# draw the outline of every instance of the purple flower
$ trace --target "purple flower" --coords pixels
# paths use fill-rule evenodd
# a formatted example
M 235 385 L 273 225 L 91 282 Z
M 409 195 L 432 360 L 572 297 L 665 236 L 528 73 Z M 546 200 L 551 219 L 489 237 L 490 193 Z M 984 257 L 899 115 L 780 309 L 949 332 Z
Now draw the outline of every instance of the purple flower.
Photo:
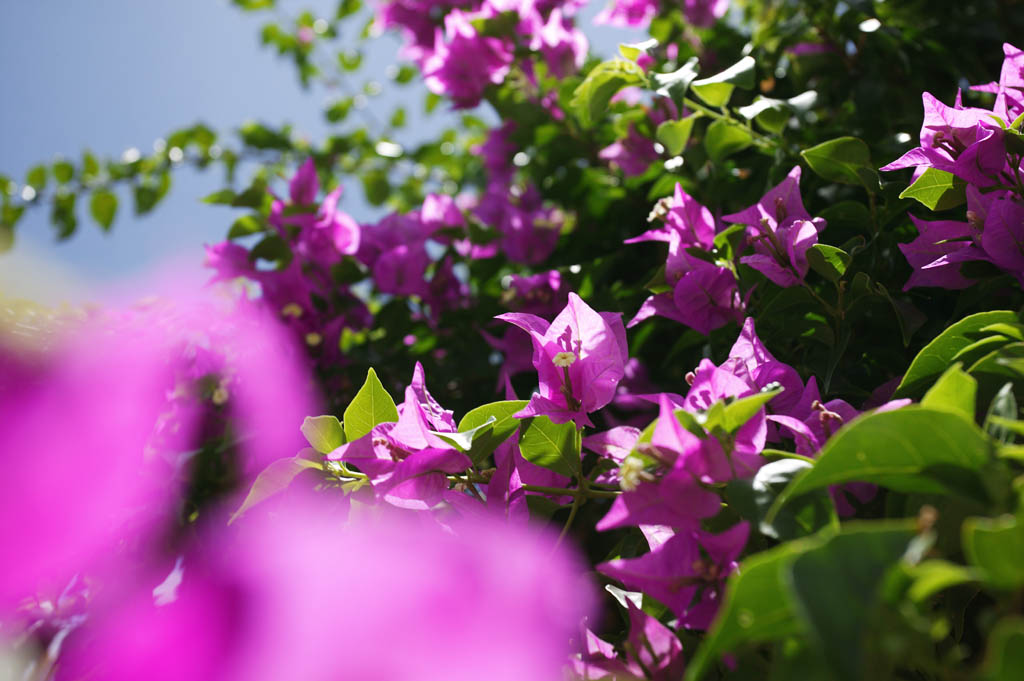
M 1004 59 L 1001 69 L 999 83 L 994 82 L 982 85 L 972 86 L 973 90 L 988 92 L 1005 96 L 1009 109 L 1008 114 L 1009 120 L 1015 119 L 1024 109 L 1024 52 L 1009 43 L 1003 43 Z
M 607 405 L 614 397 L 617 384 L 622 379 L 628 355 L 624 328 L 619 313 L 596 313 L 574 293 L 569 293 L 569 303 L 550 324 L 542 318 L 526 313 L 507 313 L 496 317 L 515 325 L 529 333 L 533 346 L 533 364 L 539 375 L 540 392 L 533 395 L 527 407 L 518 413 L 518 417 L 548 415 L 555 423 L 575 422 L 577 427 L 593 425 L 587 414 Z
M 152 591 L 162 574 L 143 579 L 123 578 L 109 586 L 95 617 L 68 638 L 58 676 L 61 681 L 81 678 L 225 681 L 295 678 L 324 681 L 341 678 L 398 681 L 466 681 L 478 679 L 482 668 L 496 681 L 559 678 L 570 653 L 569 640 L 594 598 L 578 576 L 582 569 L 577 557 L 565 551 L 551 552 L 552 540 L 544 534 L 482 518 L 462 522 L 453 530 L 390 512 L 343 526 L 324 503 L 282 509 L 278 516 L 257 516 L 228 531 L 210 528 L 207 546 L 186 551 L 180 585 L 163 605 L 154 605 Z M 347 646 L 343 663 L 328 653 L 341 640 Z M 459 664 L 452 664 L 452 651 L 458 651 Z
M 969 223 L 954 221 L 925 221 L 909 215 L 920 235 L 911 242 L 898 246 L 914 271 L 902 289 L 931 286 L 949 289 L 961 289 L 969 287 L 973 282 L 962 275 L 959 270 L 964 259 L 980 260 L 985 258 L 985 253 L 972 244 L 974 233 Z
M 782 182 L 772 189 L 756 204 L 738 213 L 724 216 L 725 221 L 747 225 L 747 236 L 753 243 L 755 254 L 742 257 L 739 261 L 759 271 L 776 284 L 785 287 L 800 285 L 810 268 L 805 254 L 817 241 L 818 234 L 826 225 L 822 218 L 811 218 L 804 207 L 799 193 L 800 167 L 796 165 Z
M 425 57 L 422 63 L 425 84 L 430 91 L 451 98 L 456 108 L 471 108 L 478 105 L 487 85 L 502 83 L 513 60 L 512 46 L 503 39 L 479 36 L 470 21 L 470 16 L 459 10 L 453 10 L 445 16 L 445 32 L 436 31 L 433 53 Z
M 6 483 L 0 506 L 0 532 L 5 539 L 0 549 L 0 617 L 44 582 L 65 583 L 73 573 L 103 571 L 119 547 L 147 546 L 147 533 L 166 521 L 172 512 L 187 459 L 183 453 L 196 450 L 202 423 L 228 421 L 240 443 L 240 471 L 247 480 L 284 452 L 295 452 L 302 446 L 297 427 L 313 408 L 297 351 L 261 308 L 190 289 L 187 275 L 174 272 L 168 283 L 158 282 L 151 302 L 101 308 L 87 321 L 70 321 L 35 347 L 20 347 L 0 328 L 0 409 L 10 420 L 0 432 L 0 451 Z M 208 399 L 199 394 L 194 384 L 206 377 L 217 382 Z M 151 288 L 135 282 L 132 296 Z
M 725 580 L 737 567 L 737 558 L 745 546 L 749 533 L 749 523 L 742 522 L 717 535 L 699 531 L 680 532 L 648 553 L 636 558 L 612 560 L 598 565 L 597 571 L 623 583 L 628 588 L 640 591 L 659 600 L 678 616 L 680 626 L 690 629 L 708 629 L 721 603 Z
M 448 487 L 447 474 L 461 473 L 472 466 L 470 459 L 435 433 L 454 431 L 454 422 L 450 412 L 441 408 L 424 388 L 422 367 L 417 364 L 412 385 L 407 387 L 398 422 L 388 422 L 377 425 L 368 434 L 333 451 L 326 457 L 330 460 L 338 460 L 353 464 L 368 477 L 378 498 L 398 507 L 421 510 L 431 509 L 439 503 Z
M 598 154 L 599 158 L 608 161 L 612 166 L 617 167 L 627 176 L 634 176 L 643 174 L 653 162 L 658 160 L 659 156 L 652 141 L 639 133 L 631 123 L 626 138 L 619 140 L 600 150 Z

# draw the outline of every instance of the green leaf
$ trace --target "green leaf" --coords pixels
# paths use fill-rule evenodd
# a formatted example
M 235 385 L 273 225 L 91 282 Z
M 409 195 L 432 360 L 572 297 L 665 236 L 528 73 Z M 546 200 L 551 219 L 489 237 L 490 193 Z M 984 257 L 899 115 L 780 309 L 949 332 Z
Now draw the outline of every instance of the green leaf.
M 1013 390 L 1013 382 L 1006 382 L 991 401 L 984 423 L 984 428 L 989 435 L 1002 444 L 1012 444 L 1015 439 L 1015 431 L 999 423 L 993 422 L 997 419 L 1014 422 L 1019 412 L 1018 405 Z
M 320 468 L 320 464 L 311 460 L 297 456 L 278 460 L 273 462 L 257 476 L 248 494 L 242 504 L 229 520 L 228 524 L 233 523 L 247 511 L 258 504 L 285 490 L 299 474 L 306 470 Z
M 670 156 L 679 155 L 684 150 L 692 132 L 693 124 L 700 115 L 692 115 L 680 120 L 667 120 L 658 125 L 656 132 L 656 138 L 666 149 Z
M 697 70 L 698 58 L 692 57 L 675 71 L 668 73 L 657 73 L 652 76 L 656 90 L 656 94 L 670 98 L 676 103 L 678 110 L 683 111 L 683 99 L 691 84 L 698 74 Z
M 838 528 L 838 518 L 831 498 L 825 489 L 804 496 L 783 508 L 770 523 L 764 521 L 777 497 L 792 480 L 813 464 L 809 461 L 793 458 L 785 458 L 763 465 L 751 479 L 735 479 L 727 483 L 725 497 L 730 507 L 753 525 L 761 534 L 779 541 L 785 541 L 805 537 L 829 526 Z
M 235 220 L 228 232 L 228 238 L 231 239 L 252 235 L 264 231 L 266 224 L 261 214 L 254 214 L 242 216 Z
M 975 572 L 964 566 L 939 559 L 931 559 L 906 568 L 908 574 L 913 580 L 907 592 L 908 597 L 915 603 L 921 603 L 933 595 L 949 587 L 968 582 L 978 580 Z
M 651 50 L 657 47 L 660 42 L 656 39 L 652 38 L 641 42 L 629 44 L 623 43 L 618 46 L 620 54 L 625 58 L 635 63 L 641 54 L 645 55 Z
M 788 565 L 800 554 L 816 545 L 816 539 L 807 539 L 785 543 L 770 550 L 747 557 L 729 578 L 722 607 L 702 644 L 686 668 L 685 681 L 696 681 L 703 677 L 720 655 L 734 649 L 739 644 L 771 641 L 802 633 L 803 628 L 793 608 L 786 579 Z
M 384 170 L 376 169 L 370 171 L 363 175 L 361 179 L 363 184 L 364 192 L 368 202 L 375 206 L 382 205 L 389 197 L 391 190 L 387 174 Z
M 749 130 L 736 123 L 726 119 L 719 119 L 712 122 L 706 130 L 704 140 L 704 147 L 712 161 L 720 162 L 730 155 L 746 148 L 752 143 L 753 138 Z
M 346 440 L 344 431 L 338 419 L 332 415 L 314 416 L 306 416 L 300 429 L 307 441 L 313 449 L 322 454 L 328 454 L 344 444 Z
M 365 382 L 345 411 L 343 415 L 344 432 L 347 442 L 352 442 L 369 433 L 376 425 L 386 422 L 398 422 L 398 412 L 393 400 L 380 381 L 373 368 L 369 368 Z
M 269 234 L 252 247 L 249 253 L 249 257 L 250 261 L 265 260 L 275 264 L 278 269 L 282 269 L 289 264 L 293 256 L 293 254 L 287 242 L 278 234 Z
M 999 620 L 988 636 L 987 647 L 983 666 L 984 674 L 982 678 L 988 681 L 1019 681 L 1022 669 L 1024 669 L 1024 617 L 1017 615 L 1012 615 Z
M 453 432 L 427 431 L 440 438 L 465 453 L 469 451 L 476 436 L 481 432 L 486 432 L 496 419 L 491 416 L 486 422 L 462 432 Z
M 936 382 L 929 390 L 921 401 L 921 405 L 933 409 L 947 411 L 957 414 L 973 422 L 975 412 L 978 383 L 973 377 L 961 370 L 961 363 L 954 363 Z
M 816 173 L 828 181 L 846 184 L 861 185 L 872 192 L 879 190 L 879 181 L 878 176 L 870 160 L 870 149 L 861 139 L 847 136 L 827 141 L 801 152 L 801 156 Z
M 941 211 L 958 206 L 966 202 L 966 182 L 953 174 L 936 168 L 929 168 L 898 196 L 902 199 L 909 198 L 916 200 L 931 210 Z
M 777 134 L 783 130 L 791 115 L 791 108 L 787 101 L 759 96 L 749 105 L 735 109 L 739 114 L 748 120 L 755 121 L 767 131 Z
M 862 416 L 844 428 L 825 444 L 814 467 L 798 478 L 780 495 L 769 519 L 789 500 L 813 490 L 853 481 L 871 482 L 896 491 L 963 495 L 969 498 L 987 498 L 977 474 L 989 459 L 990 448 L 987 438 L 972 422 L 959 418 L 950 418 L 949 412 L 915 405 L 896 410 Z
M 70 183 L 74 176 L 74 168 L 71 163 L 61 159 L 53 164 L 52 169 L 53 177 L 58 184 L 63 185 Z
M 527 461 L 570 477 L 579 472 L 581 448 L 578 433 L 573 422 L 555 424 L 546 416 L 538 416 L 521 420 L 520 449 L 523 456 Z
M 94 192 L 90 199 L 90 212 L 93 218 L 105 231 L 109 231 L 115 217 L 118 205 L 118 200 L 115 194 L 106 189 L 99 189 Z
M 806 255 L 810 268 L 833 283 L 837 282 L 844 276 L 852 257 L 840 248 L 820 243 L 811 246 Z
M 492 452 L 514 432 L 521 422 L 512 415 L 525 408 L 527 401 L 517 400 L 515 401 L 502 401 L 486 404 L 469 411 L 461 420 L 458 425 L 458 432 L 465 432 L 470 431 L 486 423 L 493 418 L 487 430 L 483 430 L 473 438 L 473 442 L 467 453 L 474 464 L 479 463 L 485 457 Z
M 47 168 L 42 165 L 36 165 L 29 170 L 26 175 L 26 183 L 35 189 L 37 193 L 44 189 L 47 183 L 48 173 Z
M 969 518 L 964 521 L 962 528 L 962 539 L 964 551 L 969 563 L 979 568 L 985 581 L 999 589 L 1016 589 L 1024 584 L 1024 528 L 1016 517 L 1008 514 L 995 518 Z
M 219 205 L 232 205 L 236 198 L 236 194 L 231 188 L 226 188 L 212 193 L 204 197 L 201 201 L 204 203 Z
M 991 324 L 1002 323 L 1014 324 L 1018 321 L 1016 315 L 1009 311 L 992 311 L 971 315 L 950 326 L 924 347 L 914 359 L 896 390 L 893 397 L 918 397 L 953 361 L 957 353 L 976 341 L 981 329 Z
M 54 196 L 51 214 L 51 224 L 58 228 L 58 239 L 65 239 L 71 236 L 74 232 L 77 226 L 77 219 L 75 209 L 77 194 L 63 191 Z
M 580 122 L 586 127 L 590 127 L 604 114 L 611 98 L 622 88 L 647 82 L 642 69 L 632 61 L 616 59 L 600 63 L 592 69 L 584 80 L 575 90 L 570 105 Z
M 756 64 L 755 60 L 749 56 L 745 56 L 739 61 L 725 70 L 713 76 L 693 81 L 690 87 L 696 95 L 709 105 L 717 107 L 726 106 L 736 86 L 745 89 L 752 89 L 755 83 L 755 77 L 754 72 Z
M 837 678 L 843 681 L 862 681 L 868 625 L 879 597 L 881 583 L 889 569 L 901 558 L 914 534 L 913 522 L 852 523 L 820 545 L 796 557 L 789 569 L 791 586 L 797 612 Z
M 763 406 L 775 397 L 783 392 L 782 386 L 769 390 L 763 390 L 753 395 L 737 399 L 724 406 L 720 425 L 727 431 L 733 433 L 745 424 L 759 412 Z

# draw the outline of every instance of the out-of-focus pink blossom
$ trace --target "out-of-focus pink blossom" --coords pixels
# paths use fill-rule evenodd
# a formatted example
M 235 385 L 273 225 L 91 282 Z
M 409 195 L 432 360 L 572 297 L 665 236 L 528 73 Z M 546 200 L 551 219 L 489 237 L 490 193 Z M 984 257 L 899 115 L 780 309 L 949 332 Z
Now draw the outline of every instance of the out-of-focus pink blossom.
M 591 605 L 593 596 L 580 579 L 580 564 L 568 551 L 551 552 L 552 540 L 529 529 L 477 519 L 460 523 L 453 531 L 388 513 L 345 526 L 317 504 L 306 508 L 284 508 L 275 516 L 257 516 L 241 524 L 239 536 L 209 536 L 217 552 L 186 554 L 181 584 L 169 603 L 153 605 L 151 584 L 144 581 L 114 591 L 96 617 L 68 640 L 60 680 L 92 676 L 116 681 L 189 678 L 198 681 L 265 681 L 293 678 L 315 681 L 347 678 L 374 681 L 476 681 L 484 668 L 489 678 L 504 681 L 557 678 L 568 657 L 570 636 Z

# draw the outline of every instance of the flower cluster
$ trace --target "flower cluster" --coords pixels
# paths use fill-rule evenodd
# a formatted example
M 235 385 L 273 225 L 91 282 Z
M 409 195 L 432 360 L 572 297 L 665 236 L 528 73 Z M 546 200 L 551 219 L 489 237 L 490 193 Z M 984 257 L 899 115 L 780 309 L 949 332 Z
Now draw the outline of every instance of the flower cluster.
M 712 250 L 719 224 L 708 208 L 700 204 L 677 184 L 674 195 L 658 204 L 651 218 L 663 221 L 664 225 L 627 240 L 627 244 L 649 241 L 668 242 L 668 254 L 665 266 L 665 283 L 672 290 L 650 296 L 629 323 L 631 327 L 652 316 L 658 315 L 680 322 L 705 334 L 730 322 L 742 320 L 743 306 L 735 273 L 730 263 L 718 261 L 710 262 L 703 256 Z
M 319 184 L 314 163 L 309 158 L 290 181 L 288 201 L 275 197 L 268 220 L 286 245 L 290 255 L 287 265 L 280 269 L 263 269 L 255 262 L 258 253 L 230 240 L 208 247 L 206 265 L 215 270 L 214 281 L 232 280 L 241 277 L 259 284 L 262 303 L 280 317 L 285 323 L 318 357 L 321 364 L 337 363 L 342 359 L 338 350 L 338 339 L 344 328 L 360 329 L 371 325 L 372 318 L 365 304 L 345 286 L 338 283 L 333 269 L 345 257 L 367 249 L 360 226 L 349 216 L 337 208 L 342 189 L 338 187 L 317 204 Z
M 588 45 L 584 34 L 575 27 L 571 18 L 580 3 L 573 2 L 537 2 L 533 0 L 487 0 L 459 3 L 412 0 L 393 0 L 381 4 L 377 19 L 383 28 L 400 27 L 406 35 L 405 54 L 420 64 L 426 86 L 434 93 L 449 97 L 456 108 L 471 108 L 478 105 L 489 85 L 501 83 L 510 72 L 517 46 L 534 51 L 546 63 L 551 73 L 562 78 L 581 67 Z M 500 22 L 508 20 L 515 28 L 498 36 L 483 32 L 478 27 L 482 21 Z M 437 24 L 439 15 L 443 15 L 443 27 Z
M 966 198 L 966 221 L 950 220 L 927 221 L 911 216 L 920 236 L 900 247 L 914 271 L 904 288 L 931 286 L 952 289 L 967 288 L 972 282 L 960 269 L 964 262 L 977 261 L 989 263 L 1024 282 L 1024 184 L 1021 179 L 1024 168 L 1024 146 L 1019 126 L 1024 107 L 1024 52 L 1008 43 L 1003 48 L 1005 56 L 998 81 L 971 88 L 996 95 L 991 109 L 964 106 L 959 91 L 953 106 L 947 106 L 928 92 L 923 93 L 924 117 L 920 134 L 920 145 L 881 169 L 886 171 L 915 167 L 915 180 L 927 171 L 946 173 L 962 181 Z

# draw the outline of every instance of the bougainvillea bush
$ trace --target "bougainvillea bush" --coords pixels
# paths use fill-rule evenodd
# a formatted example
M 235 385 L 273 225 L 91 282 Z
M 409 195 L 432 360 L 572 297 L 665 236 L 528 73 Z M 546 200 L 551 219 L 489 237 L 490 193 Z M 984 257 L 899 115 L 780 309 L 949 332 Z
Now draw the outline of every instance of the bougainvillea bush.
M 333 16 L 268 14 L 262 41 L 293 62 L 307 87 L 360 75 L 361 50 L 382 30 L 399 35 L 403 45 L 388 73 L 404 104 L 357 123 L 380 84 L 328 103 L 329 136 L 312 142 L 255 122 L 223 137 L 200 123 L 172 133 L 154 156 L 40 164 L 22 182 L 0 176 L 0 233 L 9 244 L 24 211 L 49 209 L 60 238 L 72 237 L 85 213 L 106 230 L 129 198 L 139 214 L 155 209 L 181 164 L 223 167 L 225 180 L 204 201 L 238 210 L 224 240 L 207 246 L 208 281 L 192 286 L 172 276 L 154 297 L 58 311 L 6 299 L 0 347 L 0 452 L 4 484 L 0 502 L 0 642 L 13 679 L 698 679 L 983 680 L 1024 678 L 1024 316 L 1024 8 L 1014 1 L 616 0 L 594 12 L 581 0 L 342 0 Z M 610 56 L 587 42 L 592 20 L 649 34 Z M 359 192 L 382 211 L 371 221 L 346 210 L 346 197 Z M 428 139 L 409 128 L 444 110 L 452 124 Z M 247 12 L 272 9 L 274 0 L 235 0 Z

